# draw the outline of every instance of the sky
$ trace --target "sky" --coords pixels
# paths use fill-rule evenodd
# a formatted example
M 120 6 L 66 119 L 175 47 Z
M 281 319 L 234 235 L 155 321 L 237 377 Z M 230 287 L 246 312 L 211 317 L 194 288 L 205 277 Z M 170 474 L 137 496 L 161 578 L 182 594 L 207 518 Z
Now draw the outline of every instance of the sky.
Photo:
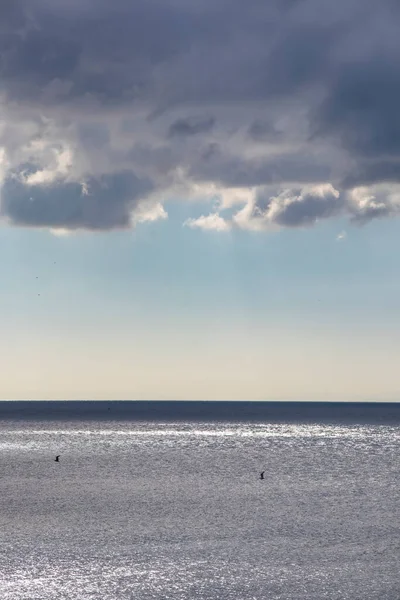
M 398 33 L 400 6 L 394 0 L 278 0 L 54 0 L 2 0 L 0 7 L 0 399 L 134 399 L 399 400 L 397 365 L 400 352 L 400 159 L 400 40 Z

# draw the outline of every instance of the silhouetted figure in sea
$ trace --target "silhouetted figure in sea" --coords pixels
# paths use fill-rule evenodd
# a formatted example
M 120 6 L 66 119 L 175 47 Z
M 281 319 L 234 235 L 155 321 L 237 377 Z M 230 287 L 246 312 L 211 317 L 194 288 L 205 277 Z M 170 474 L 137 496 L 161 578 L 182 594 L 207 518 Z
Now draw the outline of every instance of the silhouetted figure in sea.
M 264 475 L 265 471 L 263 471 L 262 473 L 261 471 L 260 478 L 262 480 L 264 480 Z
M 57 455 L 55 459 L 54 458 L 55 462 L 59 462 L 60 455 Z

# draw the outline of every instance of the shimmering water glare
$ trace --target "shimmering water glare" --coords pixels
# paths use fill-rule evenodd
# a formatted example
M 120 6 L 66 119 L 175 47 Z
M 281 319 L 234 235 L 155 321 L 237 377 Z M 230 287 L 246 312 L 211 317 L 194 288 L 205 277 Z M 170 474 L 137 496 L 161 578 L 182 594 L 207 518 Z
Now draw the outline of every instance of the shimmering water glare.
M 116 422 L 57 422 L 4 421 L 0 423 L 0 594 L 2 600 L 164 599 L 307 600 L 400 600 L 400 554 L 398 464 L 400 433 L 396 426 L 346 426 L 172 423 L 167 424 Z M 265 481 L 258 480 L 261 471 L 265 469 Z M 56 454 L 61 454 L 60 463 L 53 462 Z

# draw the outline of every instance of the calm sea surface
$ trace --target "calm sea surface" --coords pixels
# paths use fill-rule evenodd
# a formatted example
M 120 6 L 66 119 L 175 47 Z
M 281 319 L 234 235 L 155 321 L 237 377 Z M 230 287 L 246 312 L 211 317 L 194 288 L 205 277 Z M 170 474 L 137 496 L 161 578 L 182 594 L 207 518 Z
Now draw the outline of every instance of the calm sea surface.
M 7 419 L 0 422 L 0 596 L 1 600 L 148 599 L 322 600 L 400 600 L 400 514 L 399 471 L 400 429 L 395 425 L 354 425 L 211 423 L 188 422 L 170 423 L 115 421 L 36 421 Z M 260 470 L 265 470 L 265 481 L 258 480 Z M 55 454 L 61 454 L 60 463 L 53 462 Z

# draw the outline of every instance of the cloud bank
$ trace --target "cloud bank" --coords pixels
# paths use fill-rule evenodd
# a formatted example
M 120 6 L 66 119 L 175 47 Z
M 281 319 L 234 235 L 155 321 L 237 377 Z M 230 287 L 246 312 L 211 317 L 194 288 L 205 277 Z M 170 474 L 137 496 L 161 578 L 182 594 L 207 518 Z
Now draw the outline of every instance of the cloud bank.
M 113 0 L 2 0 L 0 8 L 0 218 L 8 224 L 66 230 L 109 230 L 167 218 L 165 206 L 169 201 L 210 202 L 210 213 L 187 221 L 187 226 L 226 231 L 232 229 L 267 230 L 273 227 L 310 227 L 321 221 L 343 215 L 356 224 L 398 216 L 400 204 L 400 37 L 397 30 L 400 8 L 394 0 L 341 0 L 335 3 L 327 0 L 251 0 L 247 3 L 237 0 Z

